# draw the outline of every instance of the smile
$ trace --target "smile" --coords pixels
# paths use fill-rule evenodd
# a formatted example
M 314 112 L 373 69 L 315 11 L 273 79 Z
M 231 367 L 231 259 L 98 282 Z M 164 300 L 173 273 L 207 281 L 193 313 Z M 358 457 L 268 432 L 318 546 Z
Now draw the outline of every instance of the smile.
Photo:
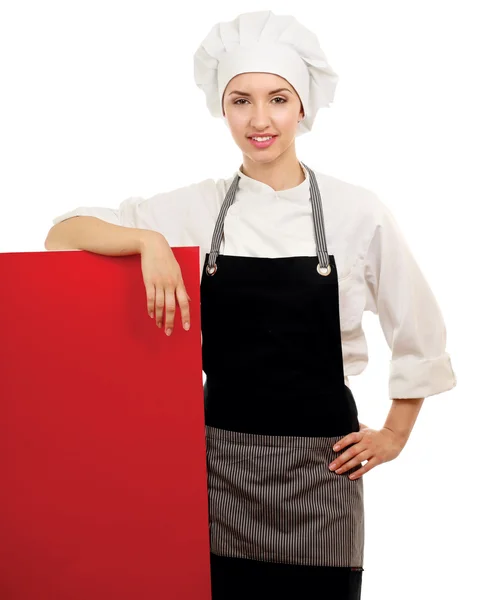
M 250 142 L 257 148 L 265 148 L 270 146 L 274 143 L 277 138 L 277 136 L 272 136 L 260 137 L 255 136 L 257 137 L 252 137 L 250 138 Z

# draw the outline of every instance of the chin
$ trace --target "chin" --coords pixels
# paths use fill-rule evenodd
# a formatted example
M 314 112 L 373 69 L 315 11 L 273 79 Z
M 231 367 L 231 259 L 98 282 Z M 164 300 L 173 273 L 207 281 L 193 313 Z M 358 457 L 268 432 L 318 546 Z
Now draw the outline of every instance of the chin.
M 262 150 L 256 150 L 252 151 L 252 147 L 247 150 L 242 150 L 244 155 L 248 157 L 252 162 L 262 163 L 266 163 L 273 162 L 285 153 L 289 146 L 285 147 L 283 146 L 281 147 L 264 149 Z
M 282 153 L 276 152 L 264 152 L 266 151 L 256 153 L 252 153 L 252 151 L 248 152 L 243 151 L 244 156 L 246 156 L 251 162 L 260 164 L 264 163 L 268 163 L 273 161 L 277 159 Z
M 253 162 L 256 162 L 261 164 L 273 162 L 279 157 L 281 153 L 271 153 L 271 154 L 259 157 L 253 157 L 251 158 Z

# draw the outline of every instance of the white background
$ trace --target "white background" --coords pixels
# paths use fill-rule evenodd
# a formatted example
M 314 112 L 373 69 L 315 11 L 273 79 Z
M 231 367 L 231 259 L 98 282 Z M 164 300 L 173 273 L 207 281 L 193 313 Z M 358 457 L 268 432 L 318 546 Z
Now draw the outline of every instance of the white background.
M 479 499 L 474 490 L 479 484 L 479 388 L 475 379 L 480 360 L 479 239 L 481 100 L 479 73 L 481 50 L 476 1 L 299 0 L 295 2 L 205 1 L 192 4 L 141 0 L 25 1 L 3 3 L 0 12 L 0 169 L 0 252 L 44 252 L 44 242 L 54 217 L 78 206 L 116 206 L 128 196 L 149 196 L 208 178 L 229 177 L 241 163 L 241 154 L 222 121 L 211 118 L 193 78 L 193 53 L 215 22 L 232 20 L 241 12 L 272 9 L 276 14 L 291 14 L 316 33 L 332 67 L 340 77 L 334 102 L 329 109 L 320 109 L 313 130 L 296 141 L 298 157 L 315 169 L 373 190 L 392 210 L 437 298 L 446 320 L 449 351 L 459 384 L 452 390 L 426 399 L 407 445 L 396 460 L 376 467 L 364 476 L 366 527 L 363 600 L 382 600 L 474 598 L 479 591 Z M 387 387 L 390 354 L 376 316 L 365 312 L 364 325 L 369 346 L 370 364 L 361 376 L 350 379 L 362 422 L 380 429 L 390 408 Z

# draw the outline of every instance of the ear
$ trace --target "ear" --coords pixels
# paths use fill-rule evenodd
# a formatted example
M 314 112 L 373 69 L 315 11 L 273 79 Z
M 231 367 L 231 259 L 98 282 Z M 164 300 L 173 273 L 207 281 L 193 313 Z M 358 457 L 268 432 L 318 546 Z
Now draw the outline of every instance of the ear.
M 222 113 L 223 118 L 225 118 L 225 109 L 224 104 L 225 94 L 226 90 L 225 89 L 222 95 L 221 103 Z

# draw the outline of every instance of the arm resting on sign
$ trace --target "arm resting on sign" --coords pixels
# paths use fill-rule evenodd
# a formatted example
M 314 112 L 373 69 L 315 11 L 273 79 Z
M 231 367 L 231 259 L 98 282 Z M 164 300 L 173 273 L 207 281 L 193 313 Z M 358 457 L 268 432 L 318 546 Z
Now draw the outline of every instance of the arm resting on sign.
M 60 222 L 51 228 L 45 241 L 45 249 L 51 250 L 80 249 L 103 255 L 116 256 L 131 255 L 140 253 L 146 240 L 153 236 L 163 236 L 158 232 L 112 224 L 95 217 L 87 216 L 76 216 Z

